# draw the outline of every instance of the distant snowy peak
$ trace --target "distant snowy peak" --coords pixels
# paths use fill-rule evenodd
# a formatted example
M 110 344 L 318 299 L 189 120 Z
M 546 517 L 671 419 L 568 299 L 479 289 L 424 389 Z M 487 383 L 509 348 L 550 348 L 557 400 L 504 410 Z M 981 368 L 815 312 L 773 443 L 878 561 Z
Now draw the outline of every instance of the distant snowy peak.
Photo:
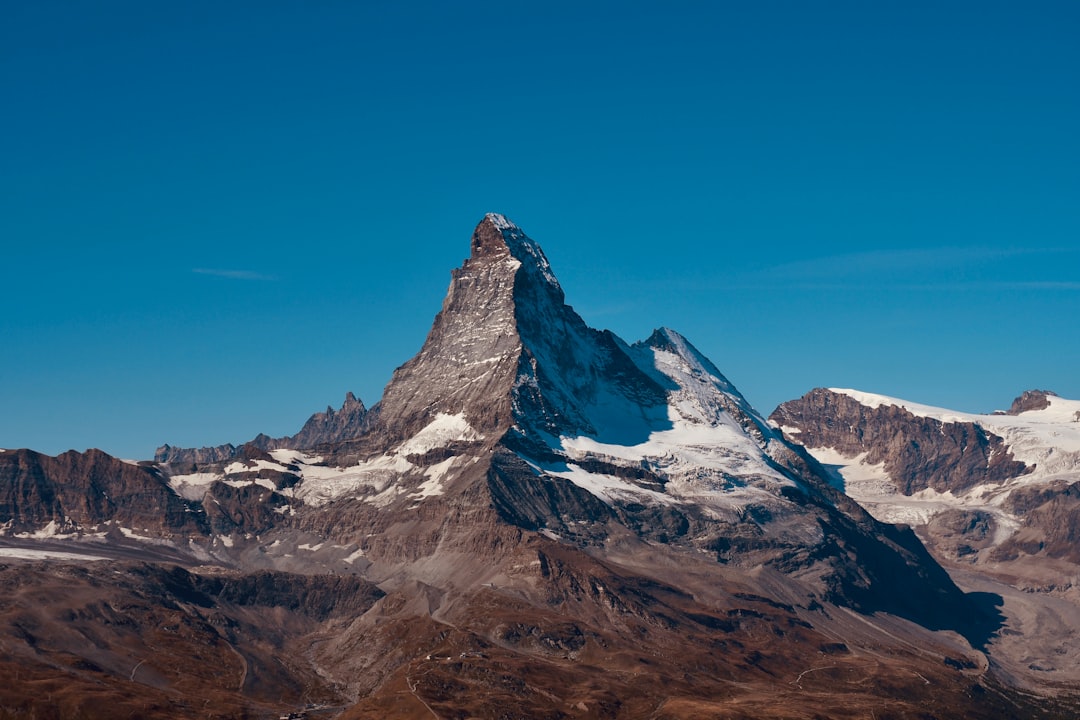
M 643 346 L 652 349 L 656 368 L 669 378 L 684 387 L 706 384 L 713 388 L 708 395 L 722 400 L 722 409 L 734 415 L 744 415 L 752 419 L 759 432 L 771 435 L 771 428 L 767 422 L 748 402 L 736 388 L 719 370 L 714 364 L 683 336 L 674 330 L 665 327 L 657 330 L 646 340 L 635 344 L 635 348 Z
M 905 495 L 930 487 L 938 491 L 962 492 L 983 484 L 1000 484 L 1022 477 L 1025 483 L 1048 480 L 1080 471 L 1080 402 L 1040 392 L 1039 409 L 1024 410 L 1015 415 L 1003 413 L 983 414 L 961 412 L 852 389 L 817 389 L 798 399 L 781 404 L 770 419 L 812 451 L 829 448 L 850 459 L 864 454 L 866 464 L 884 463 L 884 469 Z
M 1012 411 L 987 414 L 967 413 L 914 403 L 885 396 L 848 389 L 830 389 L 835 393 L 848 396 L 868 408 L 887 406 L 900 408 L 915 416 L 935 420 L 944 423 L 971 423 L 1003 438 L 1016 458 L 1034 468 L 1033 478 L 1046 477 L 1061 471 L 1070 472 L 1080 468 L 1080 401 L 1067 399 L 1046 391 L 1027 391 L 1013 402 Z
M 1020 528 L 1021 537 L 1052 536 L 1073 522 L 1058 519 L 1046 524 L 1037 518 L 1051 511 L 1038 509 L 1051 498 L 1071 496 L 1080 485 L 1080 401 L 1066 399 L 1046 391 L 1028 391 L 1014 402 L 1010 413 L 966 413 L 856 390 L 835 388 L 814 390 L 800 398 L 781 404 L 769 419 L 804 446 L 823 464 L 834 469 L 836 483 L 880 519 L 923 526 L 934 523 L 944 528 L 958 512 L 977 523 L 971 527 L 990 527 L 986 547 L 1000 547 Z M 967 520 L 954 524 L 968 529 Z

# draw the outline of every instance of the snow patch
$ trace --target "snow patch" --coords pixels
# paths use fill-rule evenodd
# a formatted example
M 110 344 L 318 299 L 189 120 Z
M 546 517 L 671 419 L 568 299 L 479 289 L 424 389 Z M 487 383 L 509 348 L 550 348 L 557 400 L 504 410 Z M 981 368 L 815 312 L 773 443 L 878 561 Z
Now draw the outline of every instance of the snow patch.
M 34 560 L 67 560 L 92 562 L 109 560 L 105 557 L 71 552 L 36 549 L 9 547 L 0 547 L 0 557 Z
M 378 493 L 384 492 L 396 478 L 415 467 L 409 461 L 399 455 L 383 455 L 347 468 L 343 468 L 304 464 L 300 466 L 303 481 L 296 490 L 296 496 L 308 504 L 318 506 L 340 497 L 351 494 L 359 495 L 361 490 Z
M 75 536 L 77 533 L 63 533 L 63 526 L 54 519 L 38 530 L 34 532 L 29 532 L 19 533 L 14 536 L 29 539 L 67 539 Z
M 643 488 L 611 475 L 589 472 L 577 465 L 570 463 L 565 471 L 546 471 L 547 475 L 564 478 L 594 495 L 609 506 L 619 501 L 635 501 L 650 500 L 654 503 L 670 505 L 675 500 L 663 493 Z
M 752 503 L 776 503 L 781 487 L 794 487 L 798 483 L 779 469 L 769 456 L 770 444 L 781 442 L 777 432 L 755 411 L 714 366 L 677 333 L 663 329 L 647 342 L 622 347 L 639 369 L 667 390 L 665 403 L 644 407 L 636 392 L 611 381 L 589 388 L 587 405 L 581 408 L 594 432 L 552 438 L 551 446 L 565 461 L 534 466 L 538 473 L 563 478 L 590 492 L 606 503 L 695 504 L 726 517 Z M 580 365 L 593 366 L 603 362 L 587 339 L 577 338 L 576 346 L 568 351 Z M 547 378 L 557 392 L 574 401 L 582 394 L 560 377 Z M 584 468 L 601 464 L 628 469 L 631 477 L 645 474 L 640 484 L 623 473 L 591 472 Z M 537 386 L 537 379 L 526 371 L 518 375 L 516 387 Z M 559 367 L 559 361 L 537 354 L 536 363 L 545 367 Z M 663 485 L 648 481 L 651 474 Z
M 257 485 L 273 492 L 277 492 L 277 488 L 273 481 L 262 478 L 253 478 L 255 479 L 233 480 L 231 479 L 223 480 L 224 483 L 232 487 L 237 488 L 247 487 L 253 485 Z
M 127 539 L 132 539 L 145 544 L 162 546 L 175 547 L 174 543 L 165 539 L 148 535 L 141 535 L 134 529 L 122 527 L 117 528 Z M 150 530 L 144 528 L 142 532 L 150 534 Z
M 223 474 L 209 472 L 207 473 L 196 473 L 173 476 L 167 479 L 169 485 L 177 495 L 187 500 L 194 501 L 200 501 L 206 493 L 208 486 L 216 481 L 223 480 Z
M 432 421 L 414 436 L 400 445 L 395 451 L 400 455 L 421 455 L 433 449 L 443 447 L 455 441 L 476 441 L 483 437 L 473 429 L 466 419 L 463 413 L 451 415 L 446 413 L 438 413 Z
M 416 499 L 421 499 L 445 494 L 442 479 L 448 472 L 454 464 L 457 458 L 453 457 L 432 466 L 425 471 L 425 476 L 429 478 L 420 485 L 416 491 L 409 496 Z
M 868 452 L 852 457 L 846 456 L 832 448 L 807 449 L 827 469 L 838 474 L 843 480 L 844 492 L 856 501 L 879 521 L 917 526 L 928 524 L 939 513 L 949 510 L 982 511 L 994 517 L 997 528 L 993 543 L 999 544 L 1013 534 L 1020 526 L 1018 519 L 1003 509 L 1002 504 L 1016 483 L 1008 483 L 1002 486 L 979 486 L 959 495 L 927 488 L 907 496 L 903 495 L 885 470 L 884 463 L 870 464 L 865 462 Z
M 290 470 L 277 462 L 273 462 L 260 459 L 253 462 L 234 462 L 224 468 L 224 473 L 227 475 L 268 470 L 279 472 L 290 472 Z

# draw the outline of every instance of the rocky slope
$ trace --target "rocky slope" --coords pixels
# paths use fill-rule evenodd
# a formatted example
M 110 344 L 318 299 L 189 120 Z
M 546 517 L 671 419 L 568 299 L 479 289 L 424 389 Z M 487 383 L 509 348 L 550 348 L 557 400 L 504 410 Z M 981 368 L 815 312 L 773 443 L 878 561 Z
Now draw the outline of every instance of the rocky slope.
M 1001 623 L 990 594 L 962 594 L 910 530 L 879 522 L 831 485 L 828 471 L 756 412 L 712 363 L 676 332 L 663 328 L 637 344 L 591 328 L 570 308 L 541 248 L 505 217 L 488 214 L 473 232 L 470 257 L 453 273 L 448 294 L 419 353 L 395 372 L 377 408 L 369 412 L 350 396 L 341 411 L 316 415 L 290 443 L 256 442 L 205 455 L 163 449 L 158 466 L 115 468 L 159 507 L 180 509 L 184 518 L 147 525 L 135 500 L 120 504 L 136 531 L 101 533 L 118 510 L 96 504 L 80 516 L 70 510 L 95 487 L 89 480 L 61 509 L 70 520 L 62 536 L 40 537 L 50 514 L 27 509 L 68 484 L 65 466 L 38 460 L 42 473 L 17 472 L 0 522 L 12 522 L 0 551 L 24 568 L 28 558 L 80 556 L 89 569 L 73 595 L 108 592 L 110 608 L 130 598 L 149 626 L 176 624 L 158 606 L 216 627 L 256 627 L 243 643 L 226 638 L 245 662 L 287 656 L 286 668 L 275 668 L 284 683 L 283 706 L 314 693 L 342 704 L 341 717 L 793 717 L 945 717 L 1066 716 L 1076 709 L 1070 698 L 1030 699 L 996 675 L 982 650 Z M 58 673 L 111 687 L 119 698 L 147 698 L 146 717 L 166 717 L 210 687 L 230 708 L 219 715 L 260 715 L 270 697 L 243 676 L 220 682 L 192 674 L 142 676 L 119 661 L 102 664 L 91 651 L 44 641 L 20 619 L 2 632 L 18 639 L 25 664 L 43 684 Z M 191 578 L 170 571 L 136 587 L 110 575 L 111 566 L 91 558 L 131 557 L 132 542 L 186 561 Z M 195 642 L 170 644 L 167 651 L 187 663 L 205 646 L 228 652 L 201 623 Z M 284 625 L 276 630 L 249 622 L 245 603 L 271 606 Z M 59 636 L 81 613 L 62 608 L 34 620 Z M 356 589 L 304 586 L 294 574 L 356 578 Z M 33 566 L 39 586 L 66 586 L 68 565 Z M 45 712 L 48 702 L 0 697 Z M 108 637 L 133 643 L 126 629 Z
M 329 621 L 362 614 L 384 594 L 362 578 L 278 573 L 192 572 L 177 566 L 134 562 L 30 563 L 0 558 L 0 578 L 6 591 L 0 597 L 0 634 L 6 648 L 0 663 L 0 718 L 204 717 L 209 718 L 277 717 L 281 708 L 300 708 L 314 702 L 339 706 L 344 698 L 303 659 L 311 636 Z

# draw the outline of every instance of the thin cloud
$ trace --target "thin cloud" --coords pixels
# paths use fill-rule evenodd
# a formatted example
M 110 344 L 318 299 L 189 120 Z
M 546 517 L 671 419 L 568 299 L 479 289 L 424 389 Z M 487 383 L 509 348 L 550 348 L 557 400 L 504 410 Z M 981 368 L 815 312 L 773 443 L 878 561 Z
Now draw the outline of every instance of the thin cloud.
M 1060 248 L 1025 248 L 940 247 L 936 248 L 896 250 L 878 250 L 824 257 L 781 264 L 761 270 L 760 276 L 779 279 L 796 278 L 807 280 L 875 276 L 881 274 L 892 275 L 923 271 L 937 271 L 961 268 L 972 265 L 980 265 L 1014 257 L 1071 252 Z
M 276 280 L 276 277 L 253 271 L 243 270 L 209 269 L 211 268 L 195 268 L 191 271 L 197 274 L 207 275 L 231 279 L 244 280 L 271 281 Z
M 1080 283 L 1071 281 L 990 279 L 985 277 L 990 268 L 1023 258 L 1075 254 L 1077 250 L 1062 248 L 940 247 L 902 250 L 877 250 L 815 258 L 776 265 L 743 276 L 743 286 L 766 290 L 780 285 L 790 289 L 815 290 L 842 290 L 870 286 L 914 290 L 1021 289 L 1036 290 L 1076 290 Z M 1060 266 L 1060 261 L 1052 264 L 1049 260 L 1043 261 L 1047 268 Z M 968 273 L 985 276 L 980 278 L 965 278 Z
M 1073 291 L 1080 290 L 1080 282 L 1076 281 L 1030 281 L 1026 282 L 1005 282 L 999 284 L 1002 289 L 1024 289 L 1047 290 L 1060 290 Z

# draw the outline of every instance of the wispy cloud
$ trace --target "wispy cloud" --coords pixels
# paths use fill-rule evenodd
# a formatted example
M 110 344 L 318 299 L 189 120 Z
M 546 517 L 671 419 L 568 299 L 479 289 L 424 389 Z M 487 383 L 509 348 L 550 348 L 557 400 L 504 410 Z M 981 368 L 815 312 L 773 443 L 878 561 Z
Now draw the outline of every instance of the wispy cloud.
M 1076 281 L 1030 281 L 1028 282 L 1004 282 L 995 284 L 1004 289 L 1018 289 L 1025 290 L 1029 289 L 1038 290 L 1056 290 L 1075 291 L 1080 290 L 1080 282 Z
M 253 271 L 203 268 L 195 268 L 191 271 L 197 274 L 214 276 L 231 279 L 244 280 L 271 281 L 276 280 L 275 276 L 265 274 Z
M 1077 250 L 1061 248 L 939 247 L 897 250 L 877 250 L 822 257 L 780 264 L 762 269 L 743 278 L 746 284 L 762 288 L 781 284 L 786 287 L 815 290 L 837 290 L 870 285 L 900 289 L 997 289 L 1074 290 L 1080 288 L 1080 282 L 1043 279 L 1023 280 L 1003 279 L 1001 275 L 1015 272 L 1015 265 L 1022 262 L 1031 269 L 1039 266 L 1038 273 L 1061 269 L 1061 255 L 1077 254 Z
M 826 278 L 863 277 L 884 273 L 891 275 L 916 272 L 949 270 L 985 264 L 1022 256 L 1059 254 L 1073 251 L 1060 248 L 999 248 L 977 247 L 939 247 L 935 248 L 892 250 L 876 250 L 823 257 L 781 264 L 762 270 L 760 275 L 781 278 L 822 279 Z

